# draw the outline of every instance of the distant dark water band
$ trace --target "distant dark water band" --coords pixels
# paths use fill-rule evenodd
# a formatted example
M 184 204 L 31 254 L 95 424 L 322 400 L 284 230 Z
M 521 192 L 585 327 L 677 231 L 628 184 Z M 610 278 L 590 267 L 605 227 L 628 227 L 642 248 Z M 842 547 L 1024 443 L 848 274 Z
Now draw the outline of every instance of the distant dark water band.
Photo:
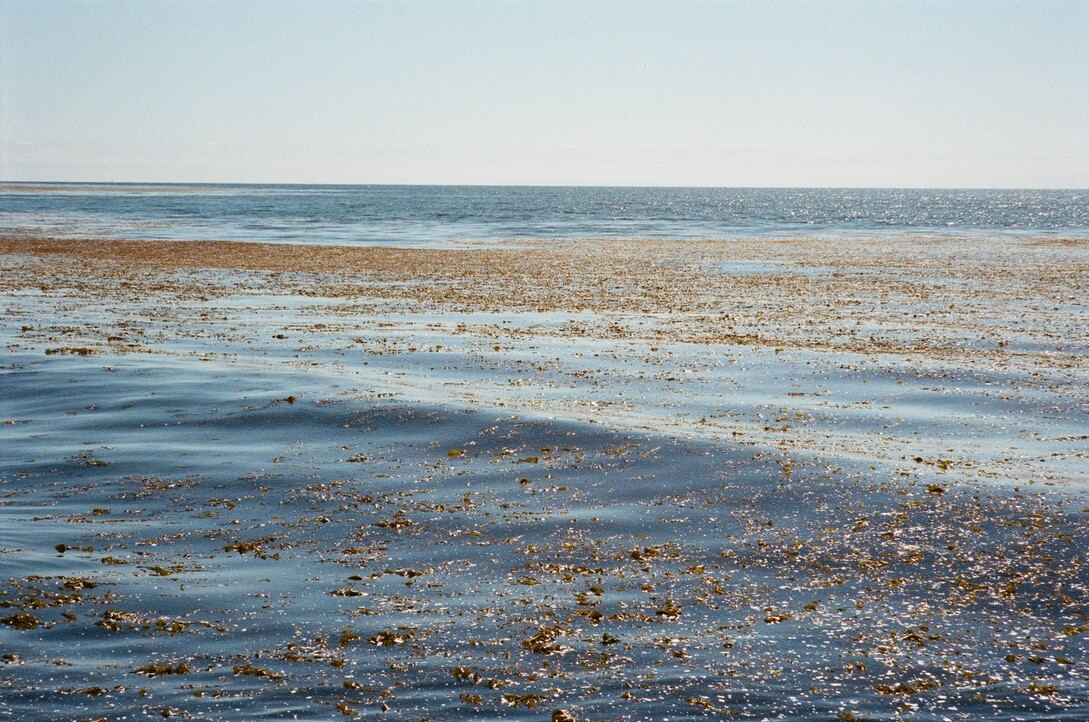
M 1089 190 L 764 189 L 408 186 L 76 185 L 0 184 L 0 225 L 8 229 L 36 230 L 46 234 L 87 233 L 125 237 L 214 239 L 357 244 L 435 243 L 451 239 L 634 237 L 666 239 L 764 237 L 850 237 L 920 235 L 985 237 L 996 235 L 1089 237 Z

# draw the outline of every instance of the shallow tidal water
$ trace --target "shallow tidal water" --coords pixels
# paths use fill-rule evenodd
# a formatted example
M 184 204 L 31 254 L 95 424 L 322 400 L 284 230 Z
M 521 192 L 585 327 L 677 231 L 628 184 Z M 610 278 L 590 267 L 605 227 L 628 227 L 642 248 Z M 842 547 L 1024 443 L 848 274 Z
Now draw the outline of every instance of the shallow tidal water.
M 742 448 L 500 413 L 493 410 L 350 399 L 319 376 L 238 370 L 198 361 L 97 360 L 8 356 L 4 371 L 4 439 L 4 612 L 33 616 L 33 626 L 5 625 L 2 714 L 13 719 L 141 718 L 165 713 L 199 719 L 326 719 L 340 717 L 541 719 L 562 708 L 582 719 L 765 718 L 1069 719 L 1087 714 L 1084 690 L 1084 508 L 1056 493 L 965 490 L 905 481 L 853 464 L 795 461 Z
M 252 258 L 245 267 L 185 247 L 148 262 L 137 247 L 105 258 L 80 245 L 36 246 L 16 239 L 3 257 L 0 382 L 0 718 L 13 720 L 500 719 L 1089 720 L 1089 610 L 1085 310 L 1075 302 L 1082 281 L 1048 269 L 1086 267 L 1083 246 L 1002 243 L 983 251 L 969 243 L 871 247 L 880 259 L 783 245 L 768 259 L 763 245 L 705 246 L 694 262 L 667 246 L 584 244 L 562 258 L 512 253 L 463 272 L 474 255 L 406 254 L 384 266 L 372 256 L 336 256 L 328 271 Z

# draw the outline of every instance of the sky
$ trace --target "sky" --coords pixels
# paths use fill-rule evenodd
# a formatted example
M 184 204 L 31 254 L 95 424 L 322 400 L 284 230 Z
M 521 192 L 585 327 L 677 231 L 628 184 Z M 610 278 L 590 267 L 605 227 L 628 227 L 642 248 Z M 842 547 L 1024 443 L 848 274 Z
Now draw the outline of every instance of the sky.
M 1089 0 L 903 2 L 624 0 L 328 2 L 160 0 L 156 2 L 0 0 L 0 180 L 196 182 L 903 187 L 1089 187 Z

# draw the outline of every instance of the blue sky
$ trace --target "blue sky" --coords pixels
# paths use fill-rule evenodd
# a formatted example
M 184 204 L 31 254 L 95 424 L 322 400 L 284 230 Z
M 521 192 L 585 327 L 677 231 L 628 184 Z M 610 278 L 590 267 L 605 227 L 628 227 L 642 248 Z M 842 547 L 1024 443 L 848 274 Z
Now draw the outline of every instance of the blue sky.
M 975 2 L 695 2 L 481 2 L 473 0 L 442 2 L 67 2 L 0 0 L 0 180 L 792 186 L 1089 187 L 1089 1 Z

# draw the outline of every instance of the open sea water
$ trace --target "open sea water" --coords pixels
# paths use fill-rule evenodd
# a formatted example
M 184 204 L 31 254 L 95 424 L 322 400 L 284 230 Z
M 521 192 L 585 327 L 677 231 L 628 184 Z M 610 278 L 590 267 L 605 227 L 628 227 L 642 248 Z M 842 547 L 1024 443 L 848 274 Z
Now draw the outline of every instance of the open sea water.
M 491 240 L 521 238 L 698 238 L 947 235 L 978 237 L 1004 235 L 1089 237 L 1089 190 L 1004 190 L 544 187 L 488 186 L 48 184 L 0 183 L 0 231 L 59 235 L 103 235 L 112 237 L 251 241 L 359 245 L 431 245 L 452 240 Z

